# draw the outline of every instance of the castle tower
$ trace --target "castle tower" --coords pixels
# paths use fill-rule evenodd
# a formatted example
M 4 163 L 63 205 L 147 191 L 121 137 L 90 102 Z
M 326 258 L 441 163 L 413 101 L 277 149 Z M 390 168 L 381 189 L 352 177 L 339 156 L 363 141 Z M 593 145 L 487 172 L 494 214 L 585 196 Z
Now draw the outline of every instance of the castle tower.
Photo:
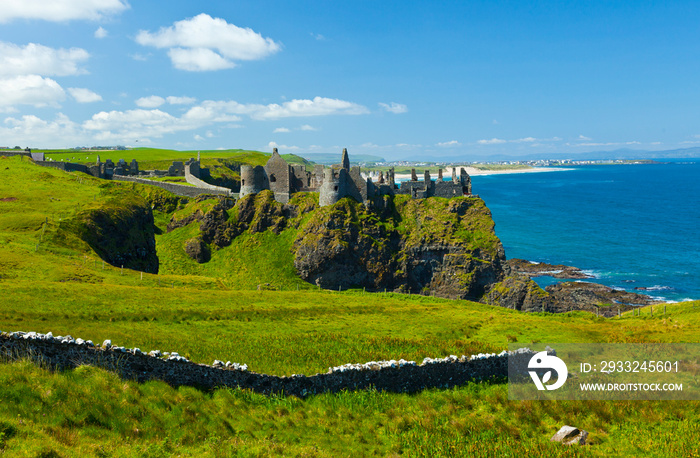
M 288 203 L 290 198 L 292 178 L 293 173 L 290 166 L 279 154 L 277 148 L 274 148 L 272 155 L 264 167 L 269 185 L 269 189 L 273 191 L 275 195 L 275 200 L 282 203 Z
M 344 148 L 342 154 L 341 165 L 343 169 L 350 170 L 350 163 L 348 155 L 347 148 Z
M 443 170 L 441 169 L 440 168 L 438 172 L 438 176 L 437 180 L 439 184 L 440 183 L 443 181 Z
M 416 172 L 415 168 L 412 168 L 411 171 L 411 181 L 418 181 Z
M 460 168 L 460 182 L 462 186 L 463 194 L 466 195 L 471 195 L 472 191 L 471 179 L 470 177 L 464 168 Z
M 335 170 L 331 168 L 324 169 L 324 177 L 323 182 L 319 190 L 319 206 L 327 206 L 335 203 L 345 196 L 345 192 L 344 185 L 348 178 L 346 169 Z
M 241 184 L 239 197 L 242 198 L 249 194 L 257 194 L 266 188 L 265 171 L 262 166 L 257 166 L 253 167 L 249 165 L 241 165 L 240 175 L 241 173 Z

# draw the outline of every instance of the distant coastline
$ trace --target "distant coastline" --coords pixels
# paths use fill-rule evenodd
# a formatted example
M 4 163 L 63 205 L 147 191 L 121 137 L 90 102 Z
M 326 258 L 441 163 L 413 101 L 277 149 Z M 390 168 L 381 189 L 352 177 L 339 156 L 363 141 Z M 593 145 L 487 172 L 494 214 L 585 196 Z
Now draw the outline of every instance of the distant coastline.
M 575 170 L 571 168 L 555 167 L 543 167 L 521 168 L 490 170 L 484 170 L 472 167 L 463 167 L 470 176 L 484 176 L 489 175 L 512 174 L 530 173 L 553 172 Z M 410 174 L 396 174 L 395 176 L 396 180 L 403 180 L 412 178 Z M 415 171 L 419 172 L 421 171 L 417 170 Z

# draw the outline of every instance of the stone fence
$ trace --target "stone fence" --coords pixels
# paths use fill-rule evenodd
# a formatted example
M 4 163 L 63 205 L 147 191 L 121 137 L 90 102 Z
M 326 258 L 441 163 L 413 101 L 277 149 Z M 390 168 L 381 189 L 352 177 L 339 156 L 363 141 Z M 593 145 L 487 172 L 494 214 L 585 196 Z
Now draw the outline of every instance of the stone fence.
M 128 176 L 120 176 L 116 175 L 111 179 L 119 181 L 129 181 L 159 187 L 177 195 L 188 197 L 195 197 L 202 194 L 209 194 L 231 196 L 232 194 L 230 189 L 217 187 L 210 185 L 210 188 L 183 185 L 174 183 L 163 182 Z
M 219 387 L 238 387 L 265 394 L 276 393 L 304 397 L 314 394 L 375 388 L 380 391 L 412 393 L 431 388 L 448 388 L 464 384 L 470 381 L 501 380 L 508 376 L 509 362 L 525 375 L 529 360 L 534 354 L 530 349 L 524 349 L 510 353 L 505 351 L 499 354 L 481 354 L 469 357 L 450 356 L 442 359 L 425 358 L 421 365 L 411 361 L 383 361 L 360 364 L 349 364 L 332 368 L 325 374 L 281 376 L 267 375 L 248 371 L 248 366 L 236 363 L 217 361 L 211 366 L 191 362 L 176 353 L 162 353 L 157 350 L 147 354 L 136 348 L 131 349 L 114 346 L 108 340 L 98 347 L 90 341 L 46 334 L 14 332 L 0 334 L 0 358 L 6 360 L 27 358 L 55 370 L 69 369 L 82 365 L 96 366 L 116 372 L 123 378 L 142 382 L 150 380 L 161 380 L 174 387 L 191 386 L 207 390 Z
M 37 153 L 29 151 L 20 151 L 14 150 L 10 151 L 6 150 L 0 150 L 0 157 L 5 156 L 3 157 L 25 156 L 30 158 L 36 161 L 45 161 L 45 153 L 41 152 L 42 153 Z
M 36 164 L 41 166 L 48 167 L 56 168 L 68 172 L 72 172 L 76 171 L 84 173 L 89 174 L 89 168 L 86 166 L 81 164 L 65 162 L 55 161 L 35 161 Z

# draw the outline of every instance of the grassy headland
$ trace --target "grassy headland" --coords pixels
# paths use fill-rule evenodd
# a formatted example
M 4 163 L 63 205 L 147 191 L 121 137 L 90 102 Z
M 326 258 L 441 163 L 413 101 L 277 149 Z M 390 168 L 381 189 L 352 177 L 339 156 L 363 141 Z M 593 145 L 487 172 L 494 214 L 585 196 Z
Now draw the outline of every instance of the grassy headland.
M 700 302 L 667 305 L 665 315 L 657 305 L 654 314 L 610 319 L 598 318 L 589 313 L 531 314 L 470 302 L 404 294 L 320 291 L 298 280 L 289 266 L 291 232 L 242 234 L 203 267 L 182 254 L 182 243 L 196 232 L 196 224 L 166 233 L 167 222 L 214 206 L 215 200 L 187 203 L 156 189 L 129 183 L 114 183 L 36 166 L 24 158 L 0 159 L 0 330 L 49 332 L 149 350 L 176 351 L 194 361 L 210 364 L 215 358 L 249 364 L 251 371 L 280 374 L 324 372 L 331 365 L 382 359 L 409 359 L 501 351 L 511 342 L 696 342 L 700 336 Z M 357 392 L 318 395 L 302 400 L 291 397 L 267 397 L 242 390 L 221 389 L 207 394 L 191 388 L 173 389 L 158 381 L 141 384 L 122 380 L 103 370 L 87 367 L 56 374 L 26 362 L 0 363 L 0 452 L 13 456 L 329 456 L 369 455 L 396 456 L 692 456 L 697 453 L 699 402 L 551 401 L 509 401 L 505 384 L 473 384 L 449 390 L 429 390 L 415 395 Z M 150 201 L 155 211 L 161 273 L 155 275 L 104 265 L 88 244 L 61 224 L 79 219 L 91 209 L 129 200 L 133 196 Z M 590 446 L 568 449 L 548 441 L 563 424 L 573 424 L 590 432 Z M 278 291 L 256 290 L 258 283 L 274 283 Z

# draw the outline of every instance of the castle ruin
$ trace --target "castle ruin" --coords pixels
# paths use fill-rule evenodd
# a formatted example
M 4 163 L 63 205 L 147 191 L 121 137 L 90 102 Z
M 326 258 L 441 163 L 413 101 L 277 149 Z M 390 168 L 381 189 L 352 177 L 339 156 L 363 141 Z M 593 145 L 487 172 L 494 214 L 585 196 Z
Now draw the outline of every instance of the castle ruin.
M 444 181 L 440 169 L 437 181 L 432 180 L 428 171 L 424 171 L 424 179 L 419 181 L 413 168 L 411 181 L 405 181 L 397 186 L 393 167 L 385 175 L 381 171 L 376 183 L 370 178 L 363 178 L 359 166 L 350 166 L 347 149 L 343 149 L 341 163 L 327 168 L 320 165 L 315 166 L 313 172 L 307 171 L 305 165 L 289 165 L 279 154 L 275 147 L 271 157 L 265 166 L 241 165 L 241 179 L 240 198 L 266 190 L 272 191 L 277 202 L 288 203 L 291 196 L 297 192 L 319 192 L 319 205 L 324 206 L 331 205 L 343 198 L 350 197 L 369 206 L 377 196 L 407 194 L 414 198 L 471 196 L 471 178 L 462 167 L 458 177 L 454 168 L 451 181 Z

